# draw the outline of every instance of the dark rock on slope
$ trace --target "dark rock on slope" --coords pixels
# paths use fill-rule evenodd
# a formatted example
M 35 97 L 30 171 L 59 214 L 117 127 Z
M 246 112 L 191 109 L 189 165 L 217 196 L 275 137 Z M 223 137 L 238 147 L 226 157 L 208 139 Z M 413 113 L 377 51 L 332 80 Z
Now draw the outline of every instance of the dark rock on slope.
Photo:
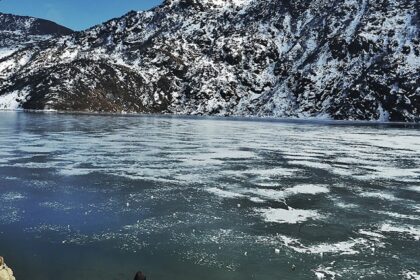
M 309 117 L 360 120 L 418 121 L 420 116 L 420 84 L 419 5 L 416 0 L 333 0 L 296 1 L 274 0 L 261 1 L 243 0 L 167 0 L 160 6 L 148 12 L 131 12 L 120 18 L 114 19 L 85 31 L 43 41 L 0 60 L 0 108 L 52 109 L 63 110 L 189 114 L 244 115 L 280 117 Z

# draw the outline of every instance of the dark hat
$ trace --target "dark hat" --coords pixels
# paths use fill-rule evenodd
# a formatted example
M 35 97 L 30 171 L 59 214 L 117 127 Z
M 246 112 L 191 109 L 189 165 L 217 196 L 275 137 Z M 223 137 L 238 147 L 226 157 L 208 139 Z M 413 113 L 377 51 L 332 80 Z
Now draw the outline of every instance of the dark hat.
M 134 278 L 134 280 L 146 280 L 146 277 L 144 273 L 140 271 L 138 272 L 137 272 Z

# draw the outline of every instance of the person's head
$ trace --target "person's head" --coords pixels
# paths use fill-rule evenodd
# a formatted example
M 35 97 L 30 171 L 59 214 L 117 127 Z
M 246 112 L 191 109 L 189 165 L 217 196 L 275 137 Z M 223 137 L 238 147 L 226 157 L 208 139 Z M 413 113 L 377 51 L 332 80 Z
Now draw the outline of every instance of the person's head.
M 137 272 L 134 278 L 134 280 L 146 280 L 146 277 L 144 273 L 140 271 L 138 272 Z
M 4 259 L 1 255 L 0 257 L 0 266 L 1 268 L 4 264 Z

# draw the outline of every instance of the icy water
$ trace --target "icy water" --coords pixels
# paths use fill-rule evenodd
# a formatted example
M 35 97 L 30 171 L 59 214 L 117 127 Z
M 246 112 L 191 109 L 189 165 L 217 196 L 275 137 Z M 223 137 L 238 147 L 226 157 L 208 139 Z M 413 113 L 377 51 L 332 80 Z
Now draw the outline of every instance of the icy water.
M 0 113 L 0 253 L 14 269 L 18 280 L 131 279 L 137 270 L 143 269 L 151 280 L 260 279 L 420 279 L 420 130 L 417 126 L 343 125 L 312 123 L 264 122 L 194 118 L 130 117 L 17 113 Z

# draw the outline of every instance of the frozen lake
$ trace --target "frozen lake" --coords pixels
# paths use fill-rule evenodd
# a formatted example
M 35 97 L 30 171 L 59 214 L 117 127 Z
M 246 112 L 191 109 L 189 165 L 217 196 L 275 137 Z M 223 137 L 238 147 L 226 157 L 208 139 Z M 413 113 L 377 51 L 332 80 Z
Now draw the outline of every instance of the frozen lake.
M 45 114 L 2 112 L 0 118 L 0 252 L 14 270 L 18 280 L 131 279 L 137 270 L 144 270 L 150 280 L 273 279 L 380 279 L 420 279 L 420 130 L 418 126 L 344 125 L 313 123 L 272 122 L 160 117 L 131 117 Z

